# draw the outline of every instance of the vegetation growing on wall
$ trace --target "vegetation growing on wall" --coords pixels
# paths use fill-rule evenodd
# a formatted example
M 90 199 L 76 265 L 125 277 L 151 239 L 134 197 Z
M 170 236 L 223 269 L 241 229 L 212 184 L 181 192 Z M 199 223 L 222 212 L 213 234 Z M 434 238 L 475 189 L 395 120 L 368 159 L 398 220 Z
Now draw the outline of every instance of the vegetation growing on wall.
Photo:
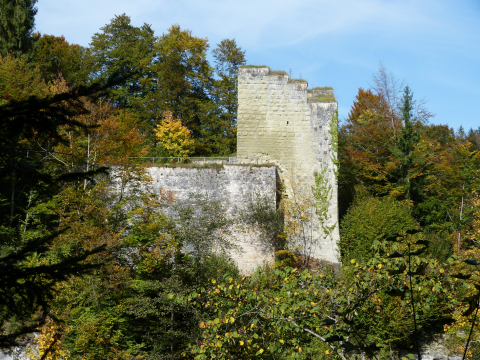
M 306 80 L 302 79 L 289 79 L 288 82 L 291 83 L 309 83 Z
M 316 95 L 308 98 L 307 101 L 310 102 L 337 102 L 334 96 L 332 95 L 327 94 L 323 95 Z
M 308 90 L 308 92 L 312 92 L 316 90 L 333 90 L 333 88 L 328 86 L 323 86 L 325 87 L 315 87 Z
M 287 72 L 280 70 L 270 70 L 269 73 L 269 75 L 281 75 L 283 76 L 288 75 Z

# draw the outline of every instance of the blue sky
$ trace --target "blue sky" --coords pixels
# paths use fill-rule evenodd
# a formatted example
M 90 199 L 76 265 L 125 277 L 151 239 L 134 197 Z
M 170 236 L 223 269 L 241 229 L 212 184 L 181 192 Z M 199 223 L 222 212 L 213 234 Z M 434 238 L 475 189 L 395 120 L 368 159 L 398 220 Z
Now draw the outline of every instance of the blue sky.
M 415 99 L 426 99 L 428 109 L 436 115 L 430 122 L 438 124 L 447 124 L 456 129 L 460 126 L 478 128 L 480 122 L 480 0 L 333 0 L 277 0 L 273 1 L 257 0 L 230 1 L 226 0 L 81 0 L 37 0 L 36 30 L 46 34 L 64 35 L 67 41 L 88 46 L 92 35 L 117 15 L 124 13 L 130 16 L 134 25 L 149 23 L 159 36 L 173 24 L 178 24 L 183 28 L 191 30 L 194 36 L 208 38 L 212 49 L 223 38 L 234 38 L 246 52 L 248 64 L 267 65 L 274 70 L 291 70 L 292 76 L 307 79 L 310 86 L 333 86 L 339 106 L 340 117 L 346 117 L 359 87 L 368 88 L 381 61 L 390 73 L 413 88 Z

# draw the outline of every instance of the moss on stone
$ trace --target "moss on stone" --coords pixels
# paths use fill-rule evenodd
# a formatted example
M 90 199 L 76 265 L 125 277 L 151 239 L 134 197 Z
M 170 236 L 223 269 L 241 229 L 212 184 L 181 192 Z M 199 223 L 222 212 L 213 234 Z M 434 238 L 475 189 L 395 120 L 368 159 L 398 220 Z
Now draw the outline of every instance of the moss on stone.
M 230 164 L 208 163 L 204 164 L 186 163 L 154 163 L 152 164 L 147 164 L 147 167 L 168 168 L 182 168 L 205 169 L 221 169 L 225 166 L 241 166 L 246 167 L 244 166 L 255 167 L 273 167 L 277 166 L 273 163 L 255 164 L 248 164 L 250 163 L 242 164 Z
M 287 72 L 279 70 L 275 70 L 275 71 L 270 70 L 269 75 L 280 75 L 285 76 L 283 75 L 288 75 Z
M 325 87 L 317 87 L 310 89 L 308 89 L 308 92 L 312 92 L 316 90 L 333 90 L 333 88 L 328 86 L 323 86 Z
M 244 65 L 239 68 L 269 68 L 270 70 L 269 66 L 263 65 Z
M 240 164 L 226 164 L 224 165 L 232 166 L 236 166 L 253 167 L 257 168 L 260 167 L 276 167 L 276 164 L 272 163 L 253 164 L 251 163 L 242 163 Z
M 152 167 L 171 168 L 213 168 L 217 169 L 219 168 L 223 168 L 224 164 L 214 163 L 199 164 L 193 163 L 154 163 L 152 164 L 148 164 L 148 167 Z
M 311 97 L 306 100 L 309 102 L 337 102 L 334 96 L 329 94 L 327 95 L 319 95 Z
M 302 79 L 289 79 L 289 81 L 287 82 L 292 83 L 309 83 L 306 80 Z

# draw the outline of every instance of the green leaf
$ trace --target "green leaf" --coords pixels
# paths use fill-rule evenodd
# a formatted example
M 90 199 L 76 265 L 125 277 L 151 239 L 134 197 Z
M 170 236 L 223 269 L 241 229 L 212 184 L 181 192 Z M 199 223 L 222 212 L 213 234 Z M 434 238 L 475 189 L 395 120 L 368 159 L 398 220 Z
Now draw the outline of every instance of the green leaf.
M 395 270 L 389 270 L 388 273 L 389 275 L 393 275 L 402 274 L 406 269 L 406 265 L 401 265 L 399 269 Z

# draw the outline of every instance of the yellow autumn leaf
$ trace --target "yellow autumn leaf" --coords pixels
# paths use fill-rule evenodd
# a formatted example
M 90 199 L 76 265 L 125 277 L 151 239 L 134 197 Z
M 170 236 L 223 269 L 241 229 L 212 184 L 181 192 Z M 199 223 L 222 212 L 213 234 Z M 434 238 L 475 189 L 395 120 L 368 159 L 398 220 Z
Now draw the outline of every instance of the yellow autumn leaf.
M 159 124 L 158 124 L 154 130 L 158 144 L 171 156 L 186 157 L 193 146 L 194 142 L 191 138 L 191 132 L 187 127 L 183 126 L 180 119 L 175 119 L 170 111 L 166 111 L 163 121 Z

